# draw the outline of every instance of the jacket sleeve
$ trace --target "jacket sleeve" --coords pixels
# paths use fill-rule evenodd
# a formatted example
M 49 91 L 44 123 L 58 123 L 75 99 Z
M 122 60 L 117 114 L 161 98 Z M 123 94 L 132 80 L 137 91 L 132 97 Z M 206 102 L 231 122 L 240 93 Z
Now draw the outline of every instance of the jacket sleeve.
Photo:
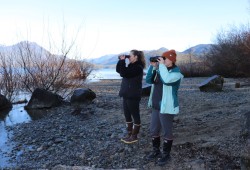
M 125 60 L 120 60 L 122 61 L 120 67 L 120 76 L 126 78 L 130 78 L 138 76 L 142 74 L 143 74 L 143 67 L 139 65 L 132 67 L 126 67 L 126 65 Z
M 123 63 L 123 60 L 119 60 L 116 65 L 116 72 L 119 73 L 120 73 L 120 68 Z M 124 59 L 124 63 L 125 65 L 125 61 Z
M 172 72 L 170 73 L 167 68 L 164 64 L 159 64 L 159 69 L 161 80 L 164 82 L 162 83 L 169 85 L 167 84 L 171 85 L 171 83 L 174 83 L 183 78 L 183 75 L 179 72 Z
M 153 78 L 155 74 L 152 73 L 156 70 L 155 69 L 151 64 L 150 66 L 147 73 L 146 78 L 146 83 L 151 84 L 155 83 L 153 82 Z

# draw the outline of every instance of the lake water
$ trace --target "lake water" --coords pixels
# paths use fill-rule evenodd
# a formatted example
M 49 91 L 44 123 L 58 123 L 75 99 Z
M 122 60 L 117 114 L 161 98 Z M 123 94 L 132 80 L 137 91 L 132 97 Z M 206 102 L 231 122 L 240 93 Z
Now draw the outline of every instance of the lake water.
M 109 79 L 121 79 L 120 75 L 117 73 L 115 69 L 100 69 L 96 70 L 92 71 L 93 72 L 89 75 L 88 80 L 94 80 Z
M 31 121 L 31 118 L 23 108 L 24 106 L 24 104 L 19 104 L 13 106 L 12 110 L 6 111 L 3 116 L 1 112 L 0 127 L 0 169 L 5 167 L 9 167 L 10 165 L 8 161 L 9 158 L 5 155 L 9 153 L 10 153 L 14 144 L 11 140 L 12 132 L 13 131 L 7 131 L 6 128 L 8 126 L 12 126 L 19 123 L 23 123 Z
M 116 71 L 115 69 L 97 69 L 99 70 L 94 70 L 89 76 L 87 80 L 87 82 L 100 81 L 98 80 L 107 79 L 119 79 L 123 78 L 121 77 L 120 76 Z M 144 69 L 144 73 L 148 72 L 146 71 L 148 70 Z
M 24 108 L 25 104 L 15 104 L 17 105 L 13 105 L 13 108 L 8 110 L 0 111 L 0 169 L 3 168 L 5 168 L 13 166 L 13 163 L 11 166 L 8 161 L 10 159 L 5 155 L 9 153 L 10 153 L 14 144 L 11 140 L 10 141 L 12 135 L 12 131 L 7 131 L 6 128 L 8 126 L 12 126 L 19 123 L 24 123 L 28 122 L 32 120 L 28 113 L 24 110 Z M 17 100 L 21 100 L 26 98 L 27 100 L 30 98 L 28 94 L 22 94 L 18 96 Z

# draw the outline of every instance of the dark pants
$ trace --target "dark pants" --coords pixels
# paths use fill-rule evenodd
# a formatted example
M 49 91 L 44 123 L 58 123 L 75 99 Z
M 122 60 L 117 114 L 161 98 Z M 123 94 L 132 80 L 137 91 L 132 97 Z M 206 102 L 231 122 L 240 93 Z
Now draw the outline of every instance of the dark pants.
M 140 112 L 139 107 L 140 99 L 129 99 L 123 98 L 123 105 L 124 113 L 126 121 L 127 122 L 134 122 L 134 124 L 138 124 L 138 126 L 141 122 L 140 117 Z
M 172 134 L 173 123 L 174 115 L 172 114 L 163 114 L 159 112 L 161 111 L 154 109 L 152 109 L 151 120 L 150 128 L 151 136 L 154 137 L 160 136 L 161 130 L 163 131 L 163 136 L 165 140 L 173 140 L 173 132 Z

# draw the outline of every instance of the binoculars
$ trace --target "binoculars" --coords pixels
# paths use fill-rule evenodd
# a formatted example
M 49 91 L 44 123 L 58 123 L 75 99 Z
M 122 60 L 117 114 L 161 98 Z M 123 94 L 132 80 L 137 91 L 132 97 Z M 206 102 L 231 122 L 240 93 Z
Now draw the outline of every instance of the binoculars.
M 121 56 L 125 56 L 125 58 L 130 58 L 130 55 L 119 55 L 118 58 L 119 60 Z
M 166 58 L 161 56 L 153 56 L 155 57 L 151 57 L 149 58 L 150 62 L 158 62 L 157 58 L 158 59 L 159 58 L 163 58 L 164 61 Z

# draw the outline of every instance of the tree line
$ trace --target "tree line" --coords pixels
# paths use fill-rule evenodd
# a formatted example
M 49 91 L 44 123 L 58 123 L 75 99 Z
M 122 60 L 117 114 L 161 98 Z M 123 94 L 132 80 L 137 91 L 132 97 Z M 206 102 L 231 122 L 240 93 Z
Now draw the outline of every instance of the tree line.
M 218 74 L 227 77 L 232 77 L 236 78 L 243 77 L 250 77 L 250 29 L 248 25 L 244 25 L 236 28 L 236 26 L 232 27 L 227 31 L 220 31 L 216 37 L 216 41 L 206 53 L 197 56 L 191 51 L 186 57 L 189 59 L 183 63 L 179 63 L 180 68 L 183 73 L 186 77 L 203 77 L 210 76 L 214 74 Z

